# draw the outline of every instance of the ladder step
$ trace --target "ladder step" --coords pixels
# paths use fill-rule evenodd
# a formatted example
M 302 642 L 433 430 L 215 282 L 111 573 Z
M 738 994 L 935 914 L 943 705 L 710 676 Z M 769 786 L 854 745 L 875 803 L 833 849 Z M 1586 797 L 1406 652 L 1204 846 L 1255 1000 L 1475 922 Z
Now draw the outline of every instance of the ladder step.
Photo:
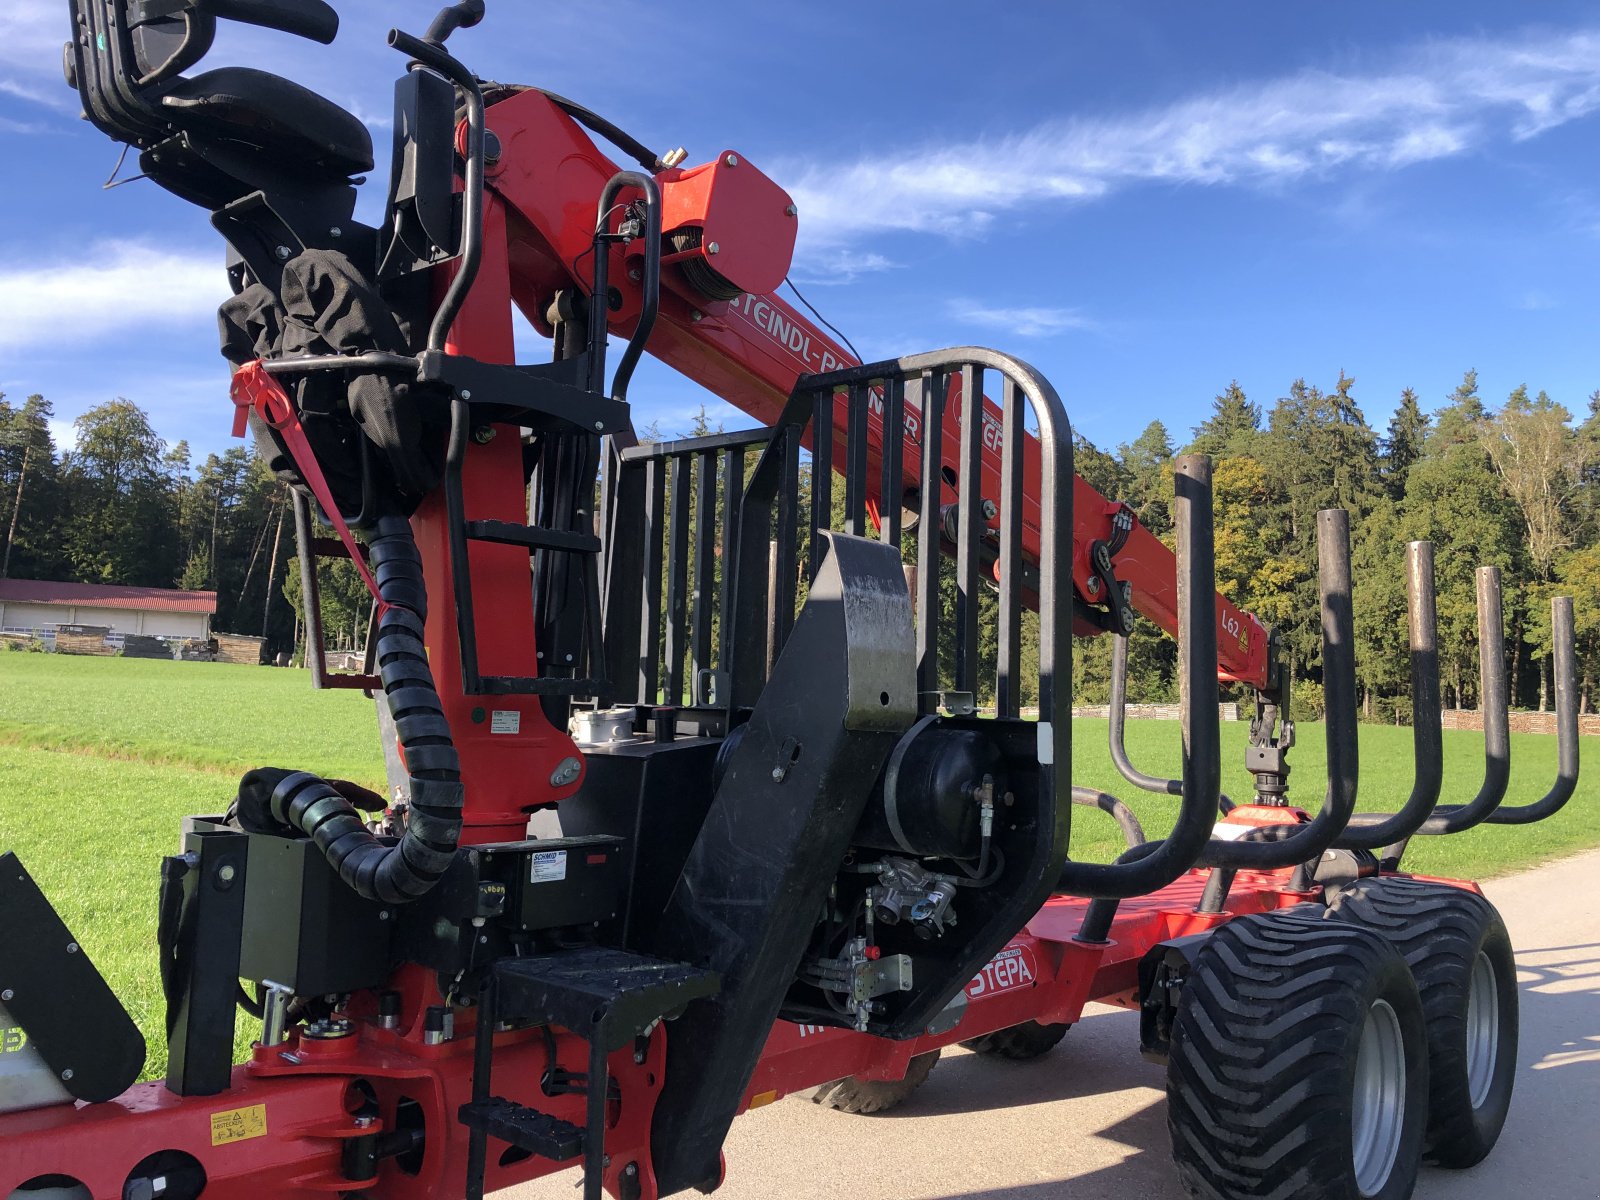
M 464 1104 L 459 1113 L 460 1121 L 469 1128 L 481 1131 L 516 1147 L 555 1161 L 568 1161 L 583 1153 L 584 1130 L 579 1126 L 501 1097 L 491 1097 L 487 1100 Z
M 601 541 L 593 535 L 523 525 L 496 520 L 474 520 L 466 522 L 467 536 L 474 540 L 526 547 L 532 549 L 547 549 L 577 553 L 597 554 L 601 548 Z
M 607 947 L 592 947 L 581 950 L 502 960 L 495 964 L 498 1015 L 504 1019 L 555 1023 L 601 1046 L 608 1052 L 619 1049 L 653 1022 L 719 990 L 720 980 L 714 971 Z

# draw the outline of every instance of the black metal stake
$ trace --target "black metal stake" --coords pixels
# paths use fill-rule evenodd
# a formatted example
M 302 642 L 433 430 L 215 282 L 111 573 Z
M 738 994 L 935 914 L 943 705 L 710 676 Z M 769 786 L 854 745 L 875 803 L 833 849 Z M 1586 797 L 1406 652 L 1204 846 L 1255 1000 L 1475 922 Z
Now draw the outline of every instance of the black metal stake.
M 1443 776 L 1442 722 L 1433 544 L 1426 541 L 1412 541 L 1407 548 L 1407 577 L 1414 755 L 1416 762 L 1415 781 L 1409 798 L 1398 812 L 1358 814 L 1333 845 L 1338 848 L 1375 850 L 1409 836 L 1427 820 L 1437 804 Z

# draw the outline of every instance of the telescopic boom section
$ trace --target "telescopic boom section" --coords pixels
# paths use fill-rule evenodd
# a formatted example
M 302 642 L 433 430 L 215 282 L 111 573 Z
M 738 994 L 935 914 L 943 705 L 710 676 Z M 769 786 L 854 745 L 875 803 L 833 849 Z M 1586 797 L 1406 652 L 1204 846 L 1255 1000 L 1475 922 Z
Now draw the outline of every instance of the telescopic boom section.
M 713 300 L 695 287 L 688 272 L 663 271 L 659 314 L 648 351 L 762 423 L 774 425 L 799 378 L 857 365 L 856 357 L 776 293 L 786 274 L 798 215 L 785 194 L 735 153 L 722 152 L 715 162 L 691 169 L 658 169 L 669 239 L 676 221 L 698 229 L 699 247 L 667 255 L 668 264 L 686 259 L 760 283 L 731 300 Z M 571 116 L 543 93 L 529 89 L 490 106 L 488 124 L 504 153 L 490 169 L 491 204 L 505 207 L 511 295 L 534 326 L 549 332 L 545 309 L 555 292 L 587 284 L 595 198 L 618 170 Z M 1073 594 L 1090 609 L 1117 605 L 1095 560 L 1095 547 L 1116 547 L 1111 565 L 1117 583 L 1129 586 L 1132 608 L 1175 637 L 1178 624 L 1176 555 L 1119 503 L 1110 501 L 1080 477 L 1075 480 Z M 1267 630 L 1257 618 L 1218 596 L 1219 677 L 1266 690 L 1272 685 Z M 869 414 L 869 508 L 878 513 L 888 503 L 916 509 L 921 480 L 921 414 L 907 404 L 901 496 L 878 495 L 884 434 L 881 402 Z M 613 248 L 609 328 L 618 335 L 632 334 L 641 310 L 641 243 Z M 1036 562 L 1039 542 L 1039 445 L 1030 433 L 1024 451 L 1024 554 Z M 983 497 L 1000 497 L 1001 414 L 999 405 L 986 397 L 980 487 Z M 942 421 L 941 506 L 954 503 L 962 485 L 958 422 Z M 846 463 L 847 396 L 836 396 L 832 463 Z M 946 381 L 946 405 L 964 405 L 959 376 Z M 984 520 L 997 537 L 1001 518 L 996 507 Z M 1078 621 L 1076 633 L 1100 632 L 1087 621 Z

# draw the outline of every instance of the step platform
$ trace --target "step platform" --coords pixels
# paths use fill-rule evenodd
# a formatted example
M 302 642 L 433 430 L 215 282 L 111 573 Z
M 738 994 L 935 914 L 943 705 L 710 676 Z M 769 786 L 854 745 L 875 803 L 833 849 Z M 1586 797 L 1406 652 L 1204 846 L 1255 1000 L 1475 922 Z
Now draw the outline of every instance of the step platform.
M 612 948 L 595 948 L 505 960 L 494 965 L 496 1015 L 500 1020 L 527 1021 L 559 1025 L 600 1046 L 608 1054 L 623 1047 L 658 1019 L 675 1014 L 692 1001 L 716 994 L 720 980 L 714 971 Z
M 717 994 L 721 978 L 709 969 L 599 946 L 501 960 L 493 965 L 480 995 L 472 1101 L 460 1108 L 459 1119 L 470 1131 L 466 1195 L 469 1200 L 482 1200 L 489 1136 L 556 1162 L 584 1158 L 584 1200 L 599 1200 L 602 1187 L 608 1056 L 645 1033 L 656 1021 L 679 1014 L 690 1002 Z M 582 1127 L 492 1094 L 494 1030 L 505 1021 L 561 1026 L 589 1042 L 589 1067 L 584 1082 L 586 1118 Z
M 471 1130 L 493 1137 L 536 1155 L 556 1161 L 569 1161 L 583 1153 L 584 1131 L 580 1126 L 499 1097 L 465 1104 L 460 1111 L 460 1121 Z

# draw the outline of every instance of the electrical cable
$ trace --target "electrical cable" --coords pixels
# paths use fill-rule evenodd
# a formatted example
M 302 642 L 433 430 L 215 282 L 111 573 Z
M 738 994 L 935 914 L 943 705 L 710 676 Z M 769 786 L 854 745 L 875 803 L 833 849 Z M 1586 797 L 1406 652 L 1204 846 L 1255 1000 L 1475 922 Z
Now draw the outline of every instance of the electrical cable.
M 865 359 L 844 334 L 836 327 L 826 320 L 822 315 L 799 290 L 790 277 L 786 275 L 784 282 L 800 301 L 823 326 L 840 338 L 842 342 L 856 359 L 858 364 L 864 363 Z

